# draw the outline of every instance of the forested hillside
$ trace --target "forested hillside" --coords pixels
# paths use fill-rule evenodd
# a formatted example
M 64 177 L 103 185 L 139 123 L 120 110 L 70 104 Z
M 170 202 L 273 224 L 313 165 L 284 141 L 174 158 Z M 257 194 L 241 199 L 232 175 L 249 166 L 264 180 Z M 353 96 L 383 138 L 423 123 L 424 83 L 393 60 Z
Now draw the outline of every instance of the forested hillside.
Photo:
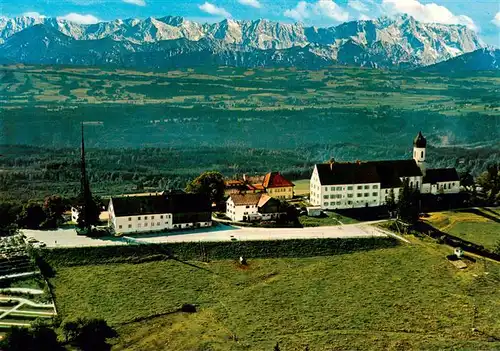
M 293 69 L 237 69 L 228 67 L 191 69 L 163 72 L 143 72 L 81 68 L 67 68 L 4 66 L 0 75 L 0 171 L 2 195 L 15 198 L 19 195 L 35 197 L 40 192 L 72 193 L 77 190 L 80 134 L 80 121 L 100 122 L 85 127 L 92 181 L 98 193 L 133 190 L 143 186 L 160 189 L 172 186 L 183 186 L 187 179 L 207 169 L 221 170 L 225 175 L 280 170 L 295 178 L 308 177 L 312 164 L 333 158 L 344 161 L 379 159 L 394 159 L 410 157 L 413 137 L 422 129 L 430 145 L 429 162 L 431 166 L 453 166 L 479 174 L 488 164 L 499 161 L 500 135 L 499 74 L 486 72 L 447 76 L 339 67 L 316 71 L 304 71 Z

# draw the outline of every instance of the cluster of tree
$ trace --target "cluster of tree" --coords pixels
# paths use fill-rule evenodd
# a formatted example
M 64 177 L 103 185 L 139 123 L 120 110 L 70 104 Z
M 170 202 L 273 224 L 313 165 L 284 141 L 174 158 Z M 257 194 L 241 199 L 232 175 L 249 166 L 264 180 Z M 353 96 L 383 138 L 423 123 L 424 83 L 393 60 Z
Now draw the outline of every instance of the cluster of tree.
M 219 172 L 213 171 L 209 171 L 203 173 L 199 176 L 187 184 L 186 188 L 186 192 L 193 193 L 203 194 L 209 197 L 212 203 L 218 203 L 222 201 L 224 197 L 225 185 L 224 176 Z
M 44 202 L 29 201 L 21 205 L 17 203 L 5 202 L 0 202 L 0 236 L 7 236 L 15 234 L 19 228 L 34 229 L 54 229 L 60 226 L 64 221 L 63 213 L 70 208 L 70 204 L 72 200 L 56 195 L 52 195 L 45 198 Z M 90 206 L 84 207 L 79 207 L 83 214 L 86 209 L 90 214 L 90 224 L 94 225 L 98 223 L 102 205 L 102 201 L 98 197 L 93 197 L 90 202 Z M 79 226 L 85 226 L 81 219 L 86 218 L 85 216 L 79 216 Z
M 80 318 L 73 321 L 68 321 L 62 324 L 60 328 L 65 339 L 64 341 L 59 341 L 54 326 L 43 323 L 35 323 L 29 328 L 12 327 L 0 342 L 0 349 L 4 351 L 56 351 L 71 350 L 94 351 L 102 351 L 109 350 L 111 347 L 108 342 L 109 339 L 119 336 L 114 329 L 108 325 L 106 321 L 101 319 L 92 319 Z
M 14 234 L 18 228 L 38 229 L 42 228 L 46 229 L 57 228 L 63 221 L 63 214 L 68 205 L 66 200 L 56 194 L 48 197 L 41 203 L 31 201 L 21 205 L 14 203 L 0 203 L 0 235 L 4 236 Z
M 391 190 L 388 200 L 388 207 L 396 209 L 397 218 L 409 224 L 415 224 L 418 220 L 420 211 L 419 206 L 419 202 L 420 192 L 416 189 L 411 187 L 408 179 L 403 180 L 403 186 L 400 190 L 398 198 L 397 204 L 394 204 L 394 194 Z
M 107 324 L 105 320 L 99 319 L 78 318 L 77 320 L 64 322 L 61 327 L 65 338 L 66 343 L 76 347 L 83 351 L 105 350 L 109 349 L 108 339 L 117 337 L 116 331 Z
M 496 164 L 488 167 L 487 171 L 483 172 L 477 179 L 477 183 L 481 188 L 487 199 L 488 203 L 493 204 L 500 202 L 500 164 Z
M 497 205 L 500 201 L 500 164 L 492 164 L 487 166 L 487 170 L 483 172 L 475 179 L 474 178 L 470 171 L 466 171 L 460 174 L 460 183 L 471 195 L 471 204 L 488 205 Z M 481 190 L 479 194 L 477 187 Z

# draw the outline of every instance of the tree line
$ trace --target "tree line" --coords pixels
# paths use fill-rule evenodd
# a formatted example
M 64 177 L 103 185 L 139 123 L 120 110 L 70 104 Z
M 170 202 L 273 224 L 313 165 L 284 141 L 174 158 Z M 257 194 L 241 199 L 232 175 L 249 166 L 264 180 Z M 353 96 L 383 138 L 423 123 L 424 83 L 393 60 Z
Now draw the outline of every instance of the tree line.
M 111 349 L 111 345 L 107 341 L 118 336 L 117 332 L 102 319 L 78 318 L 74 320 L 69 320 L 62 323 L 55 322 L 49 324 L 37 321 L 29 328 L 13 327 L 7 332 L 5 336 L 0 342 L 0 349 L 4 351 L 59 351 L 70 350 L 93 351 L 106 351 Z M 57 330 L 63 335 L 64 340 L 59 340 Z

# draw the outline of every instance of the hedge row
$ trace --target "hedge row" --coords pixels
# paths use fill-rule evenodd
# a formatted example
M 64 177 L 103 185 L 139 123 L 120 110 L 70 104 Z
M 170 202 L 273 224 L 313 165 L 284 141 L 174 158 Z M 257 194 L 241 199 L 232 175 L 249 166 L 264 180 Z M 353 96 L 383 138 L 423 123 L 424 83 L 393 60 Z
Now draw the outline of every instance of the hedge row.
M 141 245 L 70 248 L 45 249 L 40 252 L 41 258 L 52 266 L 66 266 L 113 263 L 135 263 L 172 258 L 184 260 L 206 261 L 216 259 L 236 259 L 242 256 L 250 258 L 306 257 L 317 256 L 325 256 L 348 253 L 358 251 L 392 247 L 398 245 L 397 239 L 375 237 L 371 238 L 323 239 L 256 241 L 177 243 Z

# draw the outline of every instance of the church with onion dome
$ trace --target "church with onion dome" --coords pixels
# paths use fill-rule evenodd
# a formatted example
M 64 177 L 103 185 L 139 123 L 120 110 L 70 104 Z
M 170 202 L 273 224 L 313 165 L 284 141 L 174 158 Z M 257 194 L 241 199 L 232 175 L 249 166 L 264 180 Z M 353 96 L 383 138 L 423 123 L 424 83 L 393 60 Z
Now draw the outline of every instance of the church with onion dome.
M 460 183 L 459 176 L 455 168 L 447 168 L 431 169 L 426 167 L 426 154 L 427 140 L 420 131 L 413 142 L 413 158 L 405 160 L 371 161 L 365 162 L 337 162 L 333 159 L 326 163 L 315 165 L 310 182 L 310 201 L 314 206 L 319 206 L 323 209 L 341 209 L 383 206 L 391 194 L 397 199 L 404 181 L 408 181 L 409 185 L 423 194 L 455 194 L 460 192 Z

